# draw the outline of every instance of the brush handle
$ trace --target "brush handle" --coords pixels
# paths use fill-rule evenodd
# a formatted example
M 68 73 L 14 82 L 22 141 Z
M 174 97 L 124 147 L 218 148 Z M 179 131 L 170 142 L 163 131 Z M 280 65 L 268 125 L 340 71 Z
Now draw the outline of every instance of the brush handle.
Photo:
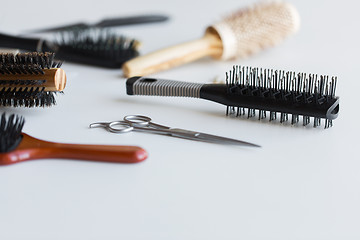
M 9 48 L 26 50 L 31 51 L 38 51 L 42 46 L 42 44 L 40 39 L 32 38 L 27 38 L 12 36 L 4 34 L 0 34 L 0 47 L 3 48 Z
M 165 21 L 169 19 L 168 16 L 162 15 L 140 15 L 138 16 L 133 16 L 114 18 L 110 18 L 102 20 L 94 25 L 96 27 L 107 27 L 120 26 L 136 24 L 150 23 L 157 22 L 161 22 Z
M 184 82 L 171 80 L 159 79 L 143 77 L 133 77 L 126 80 L 127 95 L 138 95 L 161 96 L 168 96 L 187 97 L 200 98 L 200 94 L 201 88 L 205 85 L 198 83 Z
M 123 66 L 122 70 L 125 77 L 142 76 L 150 74 L 184 64 L 188 63 L 206 56 L 212 56 L 217 57 L 222 54 L 222 43 L 220 39 L 215 32 L 207 31 L 205 35 L 201 39 L 190 41 L 185 43 L 170 47 L 157 51 L 151 53 L 143 56 L 138 57 L 126 62 Z
M 168 17 L 164 15 L 141 15 L 137 16 L 134 16 L 114 18 L 109 18 L 102 20 L 99 22 L 95 24 L 79 23 L 73 23 L 73 24 L 56 27 L 44 29 L 28 31 L 34 33 L 52 32 L 69 31 L 84 30 L 89 29 L 94 27 L 97 28 L 101 28 L 121 26 L 139 24 L 147 23 L 160 22 L 168 20 Z
M 104 145 L 91 145 L 69 144 L 57 143 L 40 140 L 23 133 L 23 138 L 19 146 L 15 150 L 8 153 L 0 154 L 0 165 L 5 165 L 29 160 L 53 158 L 68 159 L 86 160 L 103 162 L 124 163 L 135 163 L 143 161 L 147 158 L 147 152 L 142 148 L 135 146 L 126 146 Z

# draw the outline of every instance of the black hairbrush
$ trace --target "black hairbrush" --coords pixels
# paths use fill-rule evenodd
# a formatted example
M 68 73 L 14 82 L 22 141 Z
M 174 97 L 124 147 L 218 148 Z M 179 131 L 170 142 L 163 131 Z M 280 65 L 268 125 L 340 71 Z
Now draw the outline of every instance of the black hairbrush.
M 56 53 L 56 58 L 62 60 L 77 63 L 109 68 L 120 68 L 124 62 L 134 57 L 138 56 L 137 45 L 138 45 L 136 40 L 128 38 L 111 33 L 108 31 L 100 31 L 85 30 L 83 31 L 70 31 L 61 33 L 59 38 L 53 42 L 42 39 L 18 37 L 2 34 L 0 34 L 0 47 L 5 48 L 14 48 L 28 51 L 47 52 L 52 52 Z
M 298 73 L 246 67 L 234 66 L 232 70 L 226 73 L 226 84 L 205 84 L 174 81 L 142 77 L 133 77 L 128 79 L 126 83 L 128 95 L 146 95 L 169 96 L 190 97 L 206 99 L 220 103 L 227 106 L 226 115 L 230 114 L 238 116 L 246 114 L 248 118 L 256 116 L 256 110 L 258 110 L 258 116 L 259 120 L 265 118 L 268 112 L 270 121 L 275 120 L 278 114 L 280 115 L 280 122 L 288 121 L 288 115 L 291 114 L 291 124 L 295 124 L 299 122 L 299 116 L 302 116 L 304 126 L 310 124 L 310 117 L 314 118 L 314 127 L 321 125 L 321 119 L 325 119 L 325 128 L 332 127 L 332 120 L 338 116 L 339 108 L 339 98 L 335 96 L 336 82 L 338 78 L 312 74 Z
M 66 82 L 66 76 L 64 71 L 60 67 L 62 62 L 54 61 L 54 53 L 34 53 L 4 54 L 0 54 L 0 106 L 23 107 L 42 107 L 54 105 L 56 103 L 55 98 L 55 94 L 61 92 L 65 88 Z

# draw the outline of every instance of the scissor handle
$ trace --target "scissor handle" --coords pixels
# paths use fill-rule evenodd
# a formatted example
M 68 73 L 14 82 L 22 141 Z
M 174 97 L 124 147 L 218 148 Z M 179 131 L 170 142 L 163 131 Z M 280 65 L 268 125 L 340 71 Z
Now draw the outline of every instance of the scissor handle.
M 146 116 L 140 115 L 128 115 L 124 117 L 124 121 L 129 123 L 131 126 L 140 127 L 142 126 L 143 127 L 149 126 L 158 129 L 170 129 L 170 127 L 154 123 L 153 123 L 151 118 Z
M 123 121 L 115 121 L 111 122 L 101 122 L 93 123 L 88 126 L 91 128 L 102 127 L 106 129 L 111 132 L 116 133 L 124 133 L 132 131 L 134 129 L 129 122 Z
M 132 125 L 145 126 L 149 125 L 149 124 L 152 120 L 151 118 L 146 116 L 140 115 L 128 115 L 124 117 L 124 121 Z

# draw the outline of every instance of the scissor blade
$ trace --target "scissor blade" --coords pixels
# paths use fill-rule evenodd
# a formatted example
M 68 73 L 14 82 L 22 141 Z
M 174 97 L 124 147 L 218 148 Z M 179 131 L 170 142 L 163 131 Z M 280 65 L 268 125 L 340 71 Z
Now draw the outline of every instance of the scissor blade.
M 215 135 L 198 132 L 185 130 L 181 129 L 175 129 L 173 128 L 169 131 L 171 131 L 171 135 L 173 136 L 191 139 L 193 140 L 209 142 L 214 143 L 226 144 L 233 145 L 237 145 L 255 147 L 261 147 L 259 145 L 239 140 L 235 139 L 218 136 Z
M 218 136 L 209 134 L 201 133 L 200 132 L 197 136 L 198 138 L 203 140 L 206 141 L 219 143 L 233 145 L 240 145 L 254 147 L 262 147 L 259 145 L 248 142 L 235 139 Z

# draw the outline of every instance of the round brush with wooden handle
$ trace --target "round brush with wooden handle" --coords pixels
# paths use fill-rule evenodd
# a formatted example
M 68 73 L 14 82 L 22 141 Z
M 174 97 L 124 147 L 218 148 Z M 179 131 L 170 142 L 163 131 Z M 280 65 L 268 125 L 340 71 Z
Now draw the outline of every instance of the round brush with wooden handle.
M 265 48 L 273 46 L 277 44 L 293 33 L 297 31 L 300 22 L 298 13 L 292 5 L 282 2 L 267 2 L 258 4 L 246 9 L 242 9 L 226 17 L 221 21 L 207 28 L 203 37 L 199 39 L 163 49 L 143 56 L 138 57 L 126 62 L 122 67 L 125 77 L 142 76 L 171 68 L 180 65 L 208 56 L 222 60 L 226 60 L 233 59 L 237 57 L 243 58 L 256 53 Z

